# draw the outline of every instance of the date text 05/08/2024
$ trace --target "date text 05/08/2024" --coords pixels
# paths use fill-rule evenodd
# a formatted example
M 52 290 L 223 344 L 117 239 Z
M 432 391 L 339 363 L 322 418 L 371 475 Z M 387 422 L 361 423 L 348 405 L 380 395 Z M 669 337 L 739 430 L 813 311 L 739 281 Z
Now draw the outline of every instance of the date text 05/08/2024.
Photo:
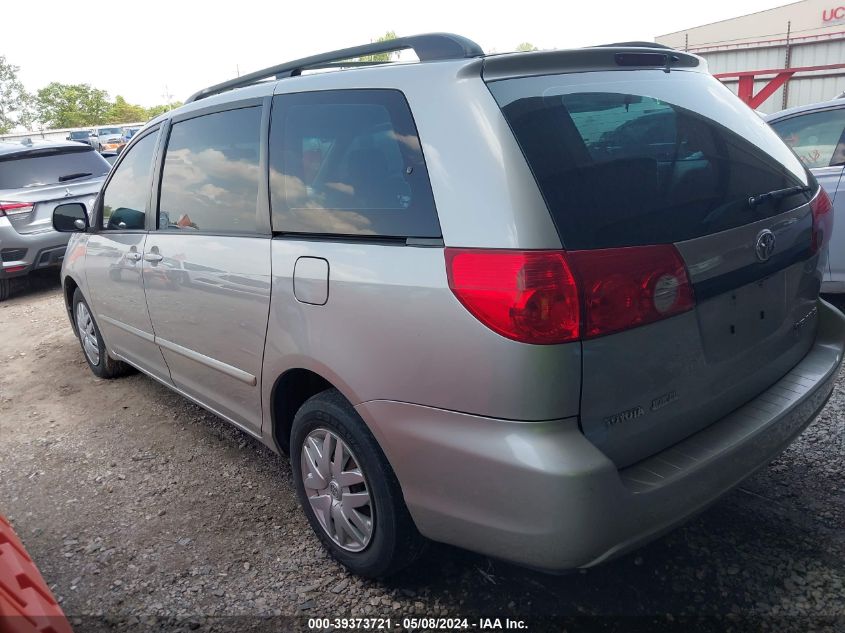
M 312 630 L 452 630 L 496 631 L 501 630 L 526 630 L 528 626 L 524 620 L 505 618 L 474 618 L 412 617 L 394 618 L 363 617 L 359 618 L 308 618 L 308 628 Z

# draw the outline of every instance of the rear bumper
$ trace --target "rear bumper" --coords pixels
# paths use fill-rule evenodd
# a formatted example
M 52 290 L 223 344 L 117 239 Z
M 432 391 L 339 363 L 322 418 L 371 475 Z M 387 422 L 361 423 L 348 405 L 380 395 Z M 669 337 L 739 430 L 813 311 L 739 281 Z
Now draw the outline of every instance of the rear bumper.
M 0 278 L 8 278 L 21 276 L 38 269 L 61 265 L 66 250 L 69 234 L 56 232 L 52 230 L 33 233 L 18 233 L 7 218 L 0 218 Z
M 543 422 L 503 421 L 391 401 L 368 401 L 356 407 L 375 434 L 400 480 L 409 509 L 420 531 L 429 538 L 543 570 L 558 571 L 594 565 L 638 547 L 694 515 L 780 453 L 812 421 L 829 398 L 842 361 L 845 344 L 845 317 L 830 305 L 820 301 L 819 326 L 814 346 L 796 367 L 764 393 L 726 417 L 663 452 L 620 470 L 582 435 L 575 418 Z

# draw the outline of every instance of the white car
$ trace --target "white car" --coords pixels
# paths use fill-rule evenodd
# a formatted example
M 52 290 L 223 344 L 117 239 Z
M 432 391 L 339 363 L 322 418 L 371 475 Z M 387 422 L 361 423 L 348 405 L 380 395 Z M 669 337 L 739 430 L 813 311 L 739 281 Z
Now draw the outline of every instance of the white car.
M 766 120 L 783 140 L 793 149 L 805 166 L 811 170 L 820 184 L 827 192 L 834 206 L 834 221 L 833 232 L 829 247 L 828 269 L 822 283 L 822 293 L 845 293 L 845 191 L 845 180 L 842 176 L 845 165 L 845 97 L 833 100 L 784 110 L 767 116 Z

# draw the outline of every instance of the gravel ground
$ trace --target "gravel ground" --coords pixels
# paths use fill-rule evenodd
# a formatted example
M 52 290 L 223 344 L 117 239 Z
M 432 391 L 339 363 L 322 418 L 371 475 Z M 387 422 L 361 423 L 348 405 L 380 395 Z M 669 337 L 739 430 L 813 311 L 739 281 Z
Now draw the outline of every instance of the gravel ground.
M 419 565 L 387 583 L 356 579 L 324 554 L 296 503 L 289 464 L 256 441 L 140 374 L 105 382 L 90 374 L 68 322 L 54 275 L 35 280 L 0 306 L 0 510 L 9 517 L 77 630 L 279 630 L 307 626 L 307 617 L 392 616 L 396 620 L 409 615 L 478 617 L 523 618 L 532 628 L 628 630 L 663 628 L 730 630 L 842 630 L 845 624 L 845 471 L 842 467 L 845 389 L 842 379 L 820 418 L 777 460 L 689 524 L 633 554 L 590 571 L 553 578 L 444 546 L 434 545 Z

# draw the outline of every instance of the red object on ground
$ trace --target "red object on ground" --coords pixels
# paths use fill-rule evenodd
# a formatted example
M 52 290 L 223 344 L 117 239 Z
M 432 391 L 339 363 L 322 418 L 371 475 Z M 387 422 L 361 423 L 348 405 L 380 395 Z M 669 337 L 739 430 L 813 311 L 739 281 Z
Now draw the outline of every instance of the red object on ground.
M 9 523 L 0 514 L 0 633 L 72 633 L 72 629 L 47 585 Z

